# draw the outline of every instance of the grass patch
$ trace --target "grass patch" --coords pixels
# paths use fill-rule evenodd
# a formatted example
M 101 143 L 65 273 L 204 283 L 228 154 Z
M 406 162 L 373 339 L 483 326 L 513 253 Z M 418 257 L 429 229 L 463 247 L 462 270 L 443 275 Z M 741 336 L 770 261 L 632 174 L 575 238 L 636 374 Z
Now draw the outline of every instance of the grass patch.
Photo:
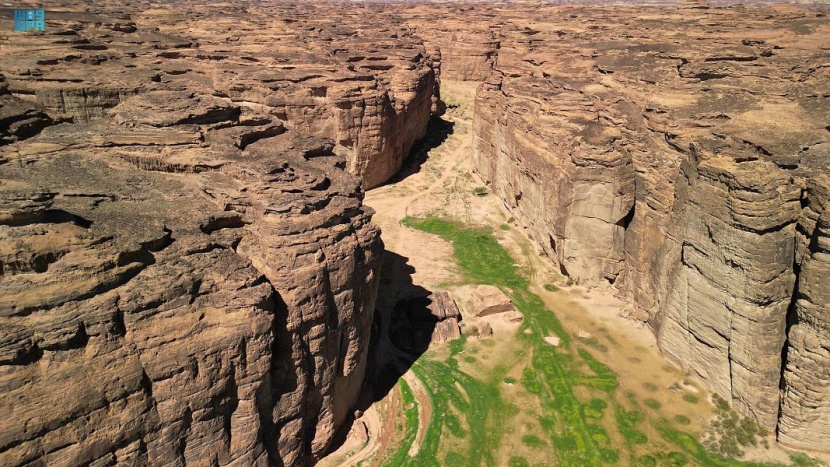
M 392 456 L 390 460 L 390 465 L 406 465 L 405 462 L 409 459 L 408 452 L 412 445 L 417 434 L 419 422 L 419 417 L 418 410 L 414 395 L 404 379 L 400 378 L 398 381 L 398 385 L 401 395 L 403 410 L 404 423 L 400 427 L 402 434 L 401 444 L 398 450 Z
M 645 399 L 643 402 L 646 406 L 652 409 L 656 410 L 660 409 L 662 405 L 661 404 L 660 402 L 654 399 Z
M 520 378 L 508 377 L 508 364 L 476 369 L 485 373 L 475 378 L 459 369 L 457 358 L 467 342 L 464 338 L 448 344 L 450 356 L 443 360 L 420 358 L 411 369 L 422 382 L 432 403 L 431 419 L 418 455 L 390 465 L 434 466 L 437 458 L 450 466 L 450 452 L 460 456 L 452 460 L 472 466 L 496 466 L 502 435 L 515 432 L 510 420 L 522 413 L 520 400 L 508 404 L 501 391 L 509 389 L 502 383 L 520 383 L 519 397 L 535 399 L 532 412 L 540 427 L 535 434 L 522 436 L 522 444 L 537 449 L 549 449 L 549 462 L 559 466 L 603 465 L 621 463 L 635 465 L 711 465 L 720 466 L 747 465 L 710 452 L 690 434 L 675 429 L 665 420 L 650 420 L 641 408 L 634 392 L 620 393 L 617 375 L 580 344 L 576 346 L 553 312 L 546 308 L 541 298 L 528 290 L 528 280 L 518 270 L 512 257 L 497 241 L 491 229 L 470 227 L 444 219 L 406 217 L 402 225 L 440 236 L 453 245 L 455 261 L 464 283 L 493 285 L 502 288 L 525 318 L 514 338 L 522 345 L 524 350 L 513 351 L 510 356 L 522 371 Z M 511 466 L 530 466 L 526 458 L 514 455 L 507 463 Z M 561 346 L 553 347 L 544 342 L 543 336 L 558 336 Z M 642 403 L 653 410 L 661 407 L 658 400 L 646 399 Z M 613 407 L 613 419 L 607 421 L 604 413 Z M 614 429 L 621 436 L 609 436 L 607 429 Z M 511 398 L 517 389 L 510 389 Z
M 697 396 L 688 393 L 683 395 L 683 400 L 687 402 L 692 404 L 696 404 L 699 402 L 699 398 Z
M 526 435 L 522 437 L 522 443 L 527 446 L 537 448 L 547 445 L 542 439 L 537 436 L 533 435 Z
M 674 418 L 675 422 L 676 422 L 681 425 L 688 425 L 692 422 L 691 421 L 688 416 L 682 415 L 676 415 Z
M 825 466 L 826 464 L 817 459 L 814 458 L 805 453 L 801 452 L 788 452 L 788 455 L 794 467 L 818 467 Z
M 559 291 L 559 289 L 556 285 L 549 283 L 546 284 L 545 283 L 543 287 L 546 291 L 551 292 L 555 292 Z

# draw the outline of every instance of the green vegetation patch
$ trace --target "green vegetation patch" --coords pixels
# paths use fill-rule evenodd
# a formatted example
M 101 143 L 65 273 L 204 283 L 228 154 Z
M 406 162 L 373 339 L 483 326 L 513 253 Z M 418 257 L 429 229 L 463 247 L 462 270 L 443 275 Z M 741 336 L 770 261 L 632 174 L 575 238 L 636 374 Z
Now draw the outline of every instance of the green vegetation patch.
M 467 343 L 465 338 L 448 343 L 450 356 L 442 361 L 433 358 L 420 358 L 411 369 L 423 383 L 432 404 L 431 419 L 416 457 L 396 458 L 384 465 L 430 466 L 439 465 L 496 466 L 503 434 L 515 431 L 510 419 L 522 413 L 532 414 L 539 424 L 538 432 L 521 437 L 523 446 L 552 450 L 548 463 L 560 466 L 603 465 L 621 463 L 635 465 L 700 465 L 727 466 L 748 465 L 709 451 L 691 435 L 675 429 L 667 420 L 650 420 L 641 407 L 636 393 L 630 391 L 620 394 L 617 375 L 582 346 L 592 344 L 583 340 L 576 346 L 554 313 L 547 309 L 542 299 L 528 290 L 528 281 L 518 270 L 512 257 L 498 242 L 489 228 L 471 227 L 444 219 L 406 217 L 402 225 L 440 236 L 454 246 L 454 258 L 464 283 L 494 285 L 504 291 L 525 318 L 514 338 L 523 344 L 525 350 L 514 351 L 515 363 L 523 371 L 519 378 L 507 377 L 509 367 L 477 368 L 484 376 L 474 377 L 460 370 L 457 359 Z M 539 409 L 509 404 L 501 391 L 516 391 L 503 383 L 518 383 L 527 396 L 537 399 Z M 508 466 L 530 466 L 526 458 L 515 456 L 509 458 Z M 544 336 L 560 337 L 560 345 L 556 348 L 543 341 Z M 660 403 L 652 398 L 641 402 L 651 409 L 660 409 Z M 603 416 L 609 407 L 613 408 L 613 420 Z M 622 436 L 609 436 L 607 429 L 613 429 Z M 397 451 L 406 453 L 411 442 Z M 654 391 L 656 387 L 645 386 L 645 390 Z
M 715 407 L 715 419 L 712 421 L 708 435 L 704 442 L 705 446 L 714 452 L 726 457 L 734 458 L 743 456 L 745 447 L 758 445 L 759 439 L 767 436 L 768 432 L 751 419 L 741 416 L 732 409 L 726 401 L 715 393 L 712 397 Z
M 522 438 L 522 442 L 524 445 L 536 448 L 546 445 L 546 444 L 542 439 L 535 435 L 524 435 Z
M 686 393 L 688 394 L 684 394 L 683 399 L 685 401 L 692 404 L 696 404 L 699 402 L 699 398 L 696 396 L 692 394 Z
M 408 458 L 408 452 L 416 438 L 419 424 L 419 414 L 414 395 L 404 379 L 400 378 L 398 381 L 398 387 L 400 391 L 402 401 L 404 422 L 401 428 L 402 436 L 400 447 L 392 456 L 390 460 L 390 465 L 405 465 Z
M 543 287 L 546 291 L 551 292 L 555 292 L 559 291 L 559 289 L 556 285 L 549 283 L 548 283 L 543 286 Z

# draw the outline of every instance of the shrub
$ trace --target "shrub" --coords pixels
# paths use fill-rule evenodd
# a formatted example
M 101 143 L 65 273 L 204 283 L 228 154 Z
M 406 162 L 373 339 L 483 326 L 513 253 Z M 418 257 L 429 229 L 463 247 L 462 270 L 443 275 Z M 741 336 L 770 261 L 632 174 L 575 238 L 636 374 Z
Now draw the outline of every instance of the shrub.
M 673 418 L 678 424 L 683 425 L 689 425 L 691 421 L 690 420 L 687 416 L 683 415 L 677 415 Z
M 650 398 L 644 400 L 644 404 L 648 407 L 656 410 L 661 408 L 661 403 L 654 399 L 650 399 Z

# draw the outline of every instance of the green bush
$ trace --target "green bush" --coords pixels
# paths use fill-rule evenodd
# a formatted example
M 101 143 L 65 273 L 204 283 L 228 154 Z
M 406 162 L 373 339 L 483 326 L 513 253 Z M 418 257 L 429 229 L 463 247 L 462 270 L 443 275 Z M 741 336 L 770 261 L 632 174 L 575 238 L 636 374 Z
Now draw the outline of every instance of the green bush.
M 650 398 L 644 400 L 644 404 L 648 407 L 656 410 L 661 408 L 661 403 L 654 399 L 650 399 Z
M 689 418 L 687 416 L 683 415 L 677 415 L 673 418 L 678 424 L 683 425 L 689 425 L 691 422 Z
M 699 398 L 692 394 L 687 394 L 684 394 L 683 399 L 685 401 L 692 404 L 696 404 L 699 402 Z

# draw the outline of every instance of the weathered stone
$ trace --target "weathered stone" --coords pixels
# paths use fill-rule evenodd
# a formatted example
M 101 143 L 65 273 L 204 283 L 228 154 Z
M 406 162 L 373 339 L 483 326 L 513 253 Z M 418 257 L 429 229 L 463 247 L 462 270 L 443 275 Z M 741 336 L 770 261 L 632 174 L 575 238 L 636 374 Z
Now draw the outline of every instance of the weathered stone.
M 492 328 L 489 322 L 484 321 L 479 327 L 479 333 L 478 337 L 480 340 L 483 339 L 493 336 L 494 333 Z
M 633 17 L 611 7 L 562 8 L 513 5 L 507 7 L 475 6 L 464 12 L 476 23 L 454 37 L 459 51 L 475 46 L 474 36 L 487 25 L 498 45 L 494 67 L 477 90 L 474 118 L 474 168 L 542 249 L 574 282 L 587 284 L 610 283 L 636 307 L 631 314 L 648 320 L 664 353 L 705 380 L 740 411 L 779 433 L 782 442 L 803 448 L 826 449 L 827 397 L 827 327 L 820 324 L 829 302 L 812 284 L 823 275 L 820 220 L 827 197 L 823 179 L 830 170 L 830 135 L 825 127 L 829 109 L 820 96 L 828 82 L 827 74 L 811 71 L 826 59 L 827 19 L 811 10 L 792 7 L 643 7 L 648 16 Z M 469 61 L 466 51 L 454 56 L 451 48 L 440 47 L 443 77 L 452 63 Z M 441 29 L 422 21 L 419 34 Z
M 476 316 L 485 316 L 493 314 L 515 311 L 515 308 L 509 298 L 498 287 L 487 285 L 481 285 L 476 287 L 472 294 L 472 308 Z

